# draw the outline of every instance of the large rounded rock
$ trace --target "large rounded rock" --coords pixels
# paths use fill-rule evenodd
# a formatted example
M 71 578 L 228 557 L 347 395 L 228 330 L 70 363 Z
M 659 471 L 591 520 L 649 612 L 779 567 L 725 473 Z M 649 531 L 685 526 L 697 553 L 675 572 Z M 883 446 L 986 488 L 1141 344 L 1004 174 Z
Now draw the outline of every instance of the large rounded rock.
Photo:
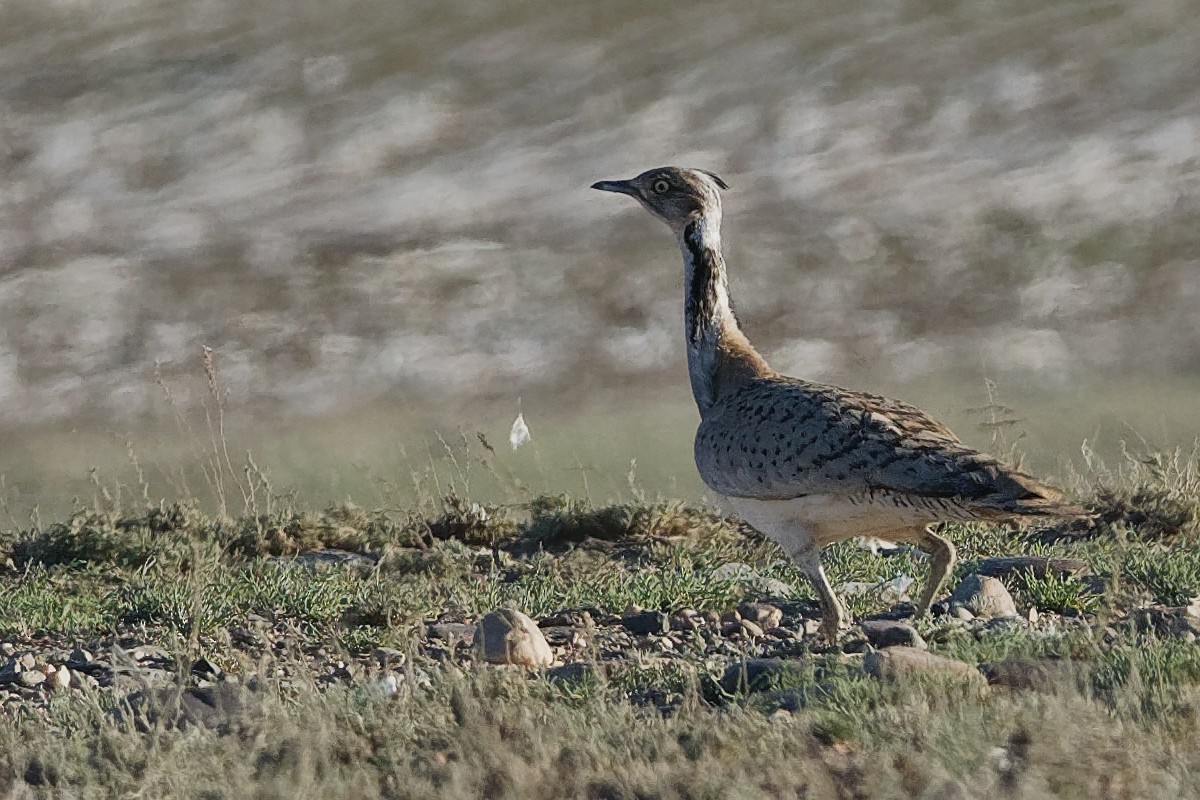
M 998 579 L 973 573 L 965 578 L 953 592 L 950 602 L 951 609 L 960 608 L 967 610 L 976 617 L 985 619 L 1009 617 L 1016 617 L 1018 613 L 1014 600 L 1003 583 Z
M 553 663 L 553 654 L 542 632 L 534 621 L 526 615 L 513 609 L 499 609 L 488 614 L 480 620 L 475 630 L 474 645 L 487 662 L 499 664 L 513 664 L 531 667 L 544 667 Z
M 974 665 L 930 653 L 916 648 L 904 646 L 895 646 L 885 649 L 868 653 L 863 659 L 863 669 L 871 676 L 887 682 L 904 682 L 914 680 L 935 680 L 959 682 L 983 688 L 987 686 L 986 678 Z

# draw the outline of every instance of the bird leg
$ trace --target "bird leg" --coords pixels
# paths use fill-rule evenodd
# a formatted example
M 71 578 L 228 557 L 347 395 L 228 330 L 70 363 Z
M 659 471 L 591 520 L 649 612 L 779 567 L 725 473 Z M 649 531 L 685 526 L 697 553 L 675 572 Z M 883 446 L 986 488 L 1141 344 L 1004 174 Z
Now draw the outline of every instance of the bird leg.
M 809 579 L 817 593 L 822 607 L 822 633 L 830 643 L 836 642 L 840 632 L 846 625 L 846 615 L 823 569 L 820 559 L 820 548 L 813 542 L 807 546 L 789 554 Z
M 930 555 L 931 560 L 929 577 L 916 608 L 914 616 L 919 617 L 927 612 L 932 602 L 947 578 L 956 560 L 956 551 L 954 546 L 948 539 L 923 528 L 915 539 L 915 544 Z

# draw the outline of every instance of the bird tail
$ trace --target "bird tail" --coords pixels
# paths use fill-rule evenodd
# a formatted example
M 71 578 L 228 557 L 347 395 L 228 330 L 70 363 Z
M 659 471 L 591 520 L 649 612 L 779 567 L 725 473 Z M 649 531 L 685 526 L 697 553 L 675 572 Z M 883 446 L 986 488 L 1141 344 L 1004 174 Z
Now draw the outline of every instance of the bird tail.
M 975 504 L 982 516 L 995 519 L 1030 520 L 1040 519 L 1083 520 L 1094 518 L 1095 514 L 1085 508 L 1066 499 L 1062 492 L 1024 473 L 1010 471 L 1006 474 L 1005 489 L 989 496 L 976 499 Z

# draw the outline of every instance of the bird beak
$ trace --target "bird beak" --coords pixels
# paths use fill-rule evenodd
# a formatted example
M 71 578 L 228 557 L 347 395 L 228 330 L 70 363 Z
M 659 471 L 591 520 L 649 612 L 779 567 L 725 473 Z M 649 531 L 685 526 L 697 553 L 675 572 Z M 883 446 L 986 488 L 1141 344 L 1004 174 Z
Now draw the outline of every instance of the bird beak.
M 637 197 L 638 193 L 631 181 L 625 180 L 619 180 L 615 181 L 600 181 L 591 185 L 591 189 L 626 194 L 632 196 Z

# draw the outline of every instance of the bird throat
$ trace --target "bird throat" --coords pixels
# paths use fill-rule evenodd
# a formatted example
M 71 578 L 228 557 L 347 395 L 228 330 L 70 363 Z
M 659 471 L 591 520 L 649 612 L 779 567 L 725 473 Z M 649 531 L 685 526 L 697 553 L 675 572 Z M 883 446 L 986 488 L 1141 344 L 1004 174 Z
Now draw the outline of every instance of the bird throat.
M 729 294 L 725 262 L 721 251 L 720 220 L 700 215 L 679 232 L 679 242 L 685 266 L 685 326 L 689 373 L 694 397 L 702 415 L 724 394 L 735 389 L 746 381 L 770 373 L 767 363 L 754 349 L 740 329 Z

